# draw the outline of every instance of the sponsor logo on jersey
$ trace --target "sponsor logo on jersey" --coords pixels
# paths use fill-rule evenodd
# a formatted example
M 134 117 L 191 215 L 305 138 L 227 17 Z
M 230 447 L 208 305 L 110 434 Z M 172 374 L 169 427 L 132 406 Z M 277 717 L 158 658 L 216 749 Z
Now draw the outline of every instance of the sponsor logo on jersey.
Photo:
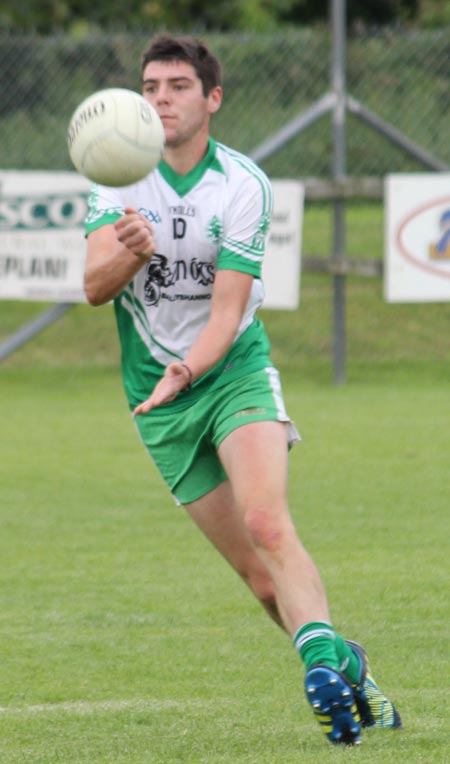
M 160 299 L 178 300 L 201 299 L 210 299 L 211 296 L 209 292 L 202 295 L 189 295 L 163 292 L 164 290 L 174 286 L 179 282 L 189 280 L 203 286 L 210 286 L 214 281 L 214 263 L 200 260 L 193 258 L 190 262 L 180 259 L 169 266 L 167 256 L 155 253 L 146 268 L 146 277 L 144 285 L 144 301 L 147 306 L 159 305 Z

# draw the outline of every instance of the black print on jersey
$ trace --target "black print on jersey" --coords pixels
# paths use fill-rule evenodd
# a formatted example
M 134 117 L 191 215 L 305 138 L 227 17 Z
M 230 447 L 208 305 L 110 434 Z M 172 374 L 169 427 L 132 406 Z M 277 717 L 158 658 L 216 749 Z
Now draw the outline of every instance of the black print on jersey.
M 154 254 L 147 268 L 147 273 L 144 285 L 144 302 L 149 306 L 158 304 L 160 299 L 161 291 L 161 287 L 169 287 L 173 282 L 173 278 L 170 269 L 167 265 L 167 257 L 158 254 Z
M 173 239 L 180 239 L 184 238 L 186 231 L 187 226 L 186 221 L 182 218 L 178 217 L 173 219 Z
M 175 285 L 177 282 L 190 279 L 203 286 L 208 286 L 214 282 L 214 264 L 209 262 L 199 261 L 195 258 L 188 263 L 183 260 L 178 260 L 169 268 L 167 256 L 159 254 L 154 254 L 146 269 L 146 277 L 144 285 L 144 301 L 147 306 L 158 305 L 162 295 L 162 289 Z M 174 296 L 169 299 L 201 299 L 200 296 L 195 297 L 183 296 Z

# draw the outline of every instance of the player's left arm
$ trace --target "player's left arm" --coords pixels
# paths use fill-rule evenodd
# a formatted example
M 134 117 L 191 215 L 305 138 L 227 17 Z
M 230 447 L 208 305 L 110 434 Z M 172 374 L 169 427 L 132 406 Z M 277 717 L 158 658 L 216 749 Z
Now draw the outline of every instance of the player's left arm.
M 216 272 L 211 302 L 211 309 L 209 319 L 190 349 L 183 362 L 174 362 L 167 367 L 164 376 L 154 389 L 152 395 L 135 409 L 134 414 L 146 413 L 151 409 L 174 399 L 180 391 L 207 372 L 226 355 L 234 341 L 249 298 L 253 280 L 253 276 L 247 273 L 231 270 L 220 270 Z
M 152 395 L 135 409 L 135 414 L 145 413 L 155 407 L 174 399 L 180 391 L 200 378 L 225 356 L 235 339 L 249 299 L 254 278 L 260 278 L 261 265 L 273 201 L 271 186 L 265 174 L 254 168 L 244 179 L 240 178 L 229 200 L 226 223 L 216 270 L 209 318 L 183 361 L 170 364 L 166 369 L 164 376 L 154 389 Z

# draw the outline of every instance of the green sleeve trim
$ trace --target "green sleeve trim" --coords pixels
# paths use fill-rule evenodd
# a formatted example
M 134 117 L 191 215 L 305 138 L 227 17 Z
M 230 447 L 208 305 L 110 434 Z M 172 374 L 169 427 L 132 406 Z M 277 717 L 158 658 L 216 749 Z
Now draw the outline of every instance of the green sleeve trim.
M 256 278 L 261 278 L 261 260 L 251 260 L 225 249 L 221 249 L 216 266 L 216 270 L 234 270 L 252 275 Z
M 85 230 L 87 234 L 107 224 L 113 224 L 122 216 L 120 212 L 113 212 L 115 213 L 106 214 L 99 217 L 90 222 L 86 222 L 85 226 Z

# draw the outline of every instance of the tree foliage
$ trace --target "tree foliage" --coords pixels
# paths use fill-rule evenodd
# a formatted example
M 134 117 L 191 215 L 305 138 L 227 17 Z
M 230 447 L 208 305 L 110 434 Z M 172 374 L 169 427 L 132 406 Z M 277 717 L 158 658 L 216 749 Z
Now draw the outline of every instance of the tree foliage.
M 16 0 L 0 9 L 0 29 L 6 31 L 51 34 L 67 31 L 80 36 L 90 31 L 110 29 L 116 31 L 142 31 L 147 33 L 157 29 L 196 31 L 241 31 L 270 32 L 285 25 L 304 25 L 326 20 L 329 16 L 330 0 L 213 0 L 135 0 L 111 0 L 107 3 L 93 3 L 89 0 Z M 347 0 L 346 9 L 348 22 L 379 25 L 423 20 L 431 24 L 450 23 L 449 4 L 441 0 Z

